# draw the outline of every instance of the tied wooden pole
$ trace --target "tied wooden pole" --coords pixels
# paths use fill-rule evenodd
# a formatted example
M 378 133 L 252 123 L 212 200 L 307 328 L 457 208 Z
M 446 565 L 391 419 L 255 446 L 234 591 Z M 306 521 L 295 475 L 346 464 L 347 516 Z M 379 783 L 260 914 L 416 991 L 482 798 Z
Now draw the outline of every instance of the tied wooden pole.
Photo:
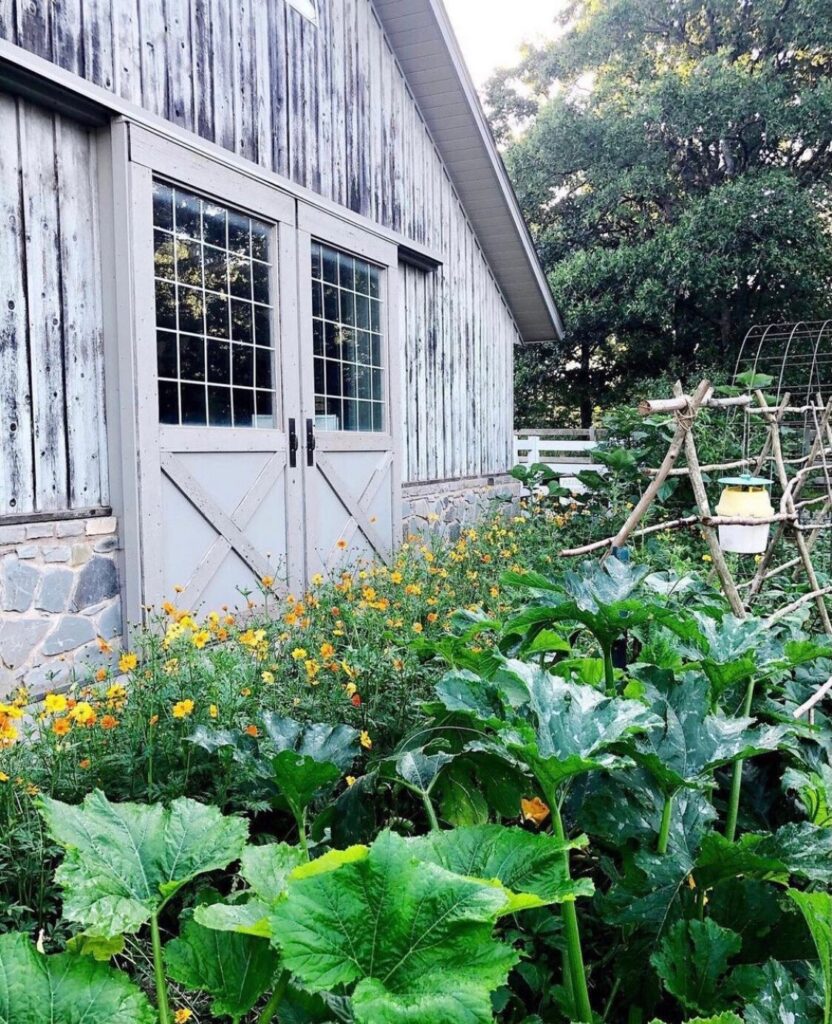
M 676 410 L 677 426 L 672 440 L 662 464 L 621 528 L 611 542 L 612 549 L 622 548 L 653 502 L 670 471 L 674 466 L 684 446 L 685 439 L 702 404 L 711 392 L 711 386 L 709 380 L 703 380 L 690 399 L 683 395 L 684 402 L 681 408 Z
M 744 620 L 748 615 L 738 592 L 736 584 L 719 543 L 717 531 L 713 526 L 707 525 L 703 531 L 705 540 L 708 546 L 714 568 L 720 580 L 723 591 L 735 617 Z M 711 514 L 709 502 L 701 470 L 693 430 L 688 430 L 684 437 L 684 446 L 690 482 L 700 516 L 704 519 L 710 519 Z M 681 386 L 678 382 L 674 388 L 674 392 L 681 393 Z
M 796 517 L 794 498 L 783 459 L 777 420 L 774 413 L 769 410 L 766 400 L 761 391 L 757 390 L 755 394 L 759 405 L 766 413 L 766 418 L 771 426 L 772 450 L 786 507 L 784 511 Z M 817 578 L 805 536 L 799 531 L 795 531 L 795 541 L 812 591 L 816 592 L 815 601 L 819 616 L 825 632 L 832 637 L 832 626 L 822 591 Z M 822 431 L 818 431 L 813 449 L 817 445 L 823 446 L 822 435 L 825 430 L 825 423 Z

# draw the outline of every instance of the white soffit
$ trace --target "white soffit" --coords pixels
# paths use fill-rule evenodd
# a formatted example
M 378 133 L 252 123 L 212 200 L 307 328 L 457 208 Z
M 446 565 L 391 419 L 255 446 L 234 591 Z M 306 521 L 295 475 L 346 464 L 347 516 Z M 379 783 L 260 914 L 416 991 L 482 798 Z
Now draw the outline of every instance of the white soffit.
M 549 341 L 564 335 L 562 323 L 514 192 L 441 0 L 372 0 L 379 17 L 496 278 L 512 310 L 524 342 Z

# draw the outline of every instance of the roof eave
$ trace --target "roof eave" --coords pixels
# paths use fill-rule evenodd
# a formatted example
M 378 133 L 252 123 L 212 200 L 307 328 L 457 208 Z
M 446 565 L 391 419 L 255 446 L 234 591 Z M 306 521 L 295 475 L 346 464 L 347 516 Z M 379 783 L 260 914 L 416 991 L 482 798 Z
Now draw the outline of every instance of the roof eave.
M 455 35 L 441 0 L 372 0 L 427 126 L 433 137 L 495 277 L 509 304 L 524 343 L 550 341 L 564 336 L 563 325 L 505 167 L 495 143 Z M 464 127 L 454 126 L 454 133 L 443 132 L 450 105 Z M 458 85 L 457 97 L 448 91 L 449 70 Z M 465 169 L 457 165 L 456 153 L 465 149 Z M 476 153 L 478 168 L 476 175 L 471 170 L 471 152 Z M 434 95 L 432 84 L 442 82 L 442 90 Z M 426 45 L 435 39 L 442 45 L 434 47 Z

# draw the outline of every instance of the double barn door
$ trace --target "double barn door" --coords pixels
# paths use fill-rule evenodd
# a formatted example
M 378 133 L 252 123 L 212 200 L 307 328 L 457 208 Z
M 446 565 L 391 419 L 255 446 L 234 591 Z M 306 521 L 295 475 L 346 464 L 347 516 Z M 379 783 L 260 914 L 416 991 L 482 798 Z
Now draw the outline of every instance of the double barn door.
M 388 558 L 396 542 L 399 483 L 395 421 L 397 377 L 394 340 L 397 248 L 386 239 L 311 205 L 274 186 L 134 126 L 121 126 L 124 168 L 130 287 L 132 365 L 118 379 L 133 378 L 133 417 L 122 417 L 122 450 L 129 449 L 131 429 L 137 476 L 123 480 L 129 602 L 136 610 L 168 601 L 201 611 L 262 601 L 264 578 L 277 593 L 301 589 L 312 575 L 334 573 L 365 558 Z

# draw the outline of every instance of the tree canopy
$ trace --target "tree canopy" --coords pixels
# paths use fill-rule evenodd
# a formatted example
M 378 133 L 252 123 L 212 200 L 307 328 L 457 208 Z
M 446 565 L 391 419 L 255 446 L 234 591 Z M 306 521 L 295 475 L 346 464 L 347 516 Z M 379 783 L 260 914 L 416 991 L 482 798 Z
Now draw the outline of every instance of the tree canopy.
M 519 67 L 500 71 L 488 85 L 487 104 L 522 206 L 531 224 L 567 328 L 566 342 L 524 350 L 517 362 L 518 405 L 531 426 L 550 421 L 558 407 L 578 408 L 586 425 L 595 406 L 627 393 L 635 381 L 669 370 L 684 376 L 700 365 L 732 367 L 745 332 L 753 323 L 828 317 L 832 308 L 828 295 L 832 266 L 829 182 L 832 175 L 832 0 L 573 0 L 558 18 L 554 42 L 527 52 Z

